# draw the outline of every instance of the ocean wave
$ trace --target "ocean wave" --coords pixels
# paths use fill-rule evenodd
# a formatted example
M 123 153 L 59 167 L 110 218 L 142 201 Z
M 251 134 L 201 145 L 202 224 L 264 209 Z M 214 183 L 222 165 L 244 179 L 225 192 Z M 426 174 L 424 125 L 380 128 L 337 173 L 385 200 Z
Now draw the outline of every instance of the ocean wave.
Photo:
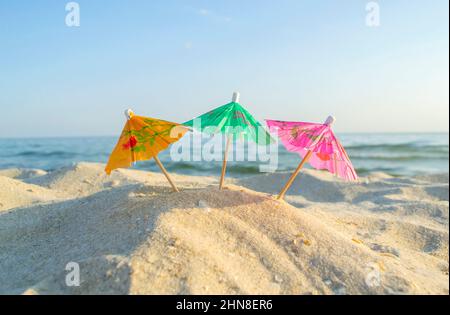
M 43 157 L 70 158 L 75 156 L 79 154 L 78 153 L 66 151 L 52 151 L 48 152 L 36 151 L 23 151 L 21 152 L 9 155 L 3 157 L 34 157 L 38 158 Z
M 355 151 L 374 150 L 387 151 L 385 150 L 394 151 L 402 151 L 406 152 L 413 151 L 430 151 L 448 153 L 449 151 L 449 145 L 428 144 L 426 145 L 415 142 L 407 142 L 409 143 L 389 144 L 368 144 L 348 145 L 345 147 L 347 151 Z
M 447 155 L 432 155 L 428 154 L 430 155 L 415 155 L 393 156 L 384 156 L 378 155 L 374 156 L 370 155 L 359 155 L 361 156 L 350 155 L 350 159 L 353 160 L 360 160 L 362 161 L 366 160 L 379 161 L 403 161 L 408 162 L 430 160 L 448 160 L 449 156 Z
M 449 157 L 448 134 L 436 135 L 422 134 L 418 135 L 406 134 L 399 134 L 395 135 L 376 135 L 372 137 L 363 137 L 359 135 L 347 135 L 341 139 L 344 146 L 359 173 L 363 174 L 375 171 L 381 171 L 392 175 L 401 174 L 413 175 L 423 172 L 448 172 L 448 161 Z M 0 168 L 15 167 L 39 168 L 50 170 L 81 161 L 106 163 L 117 139 L 115 137 L 105 138 L 73 138 L 9 140 L 0 139 Z M 163 163 L 170 171 L 183 173 L 191 175 L 203 175 L 220 176 L 221 166 L 221 161 L 208 162 L 184 161 L 176 162 L 170 159 L 169 149 L 159 155 Z M 237 162 L 230 159 L 227 170 L 227 174 L 233 177 L 237 177 L 255 174 L 260 174 L 260 165 L 267 165 L 266 161 L 261 163 L 248 161 Z M 300 161 L 298 154 L 288 151 L 280 144 L 278 152 L 278 166 L 277 171 L 293 171 Z M 159 171 L 153 161 L 141 161 L 136 164 L 136 169 Z M 248 148 L 246 146 L 243 152 L 247 152 Z
M 167 161 L 167 162 L 162 161 L 168 170 L 190 174 L 195 173 L 201 173 L 201 172 L 212 175 L 213 174 L 219 174 L 222 166 L 221 162 L 212 162 L 208 163 L 194 162 L 186 163 L 188 162 L 178 162 L 176 163 Z M 260 165 L 265 164 L 242 162 L 230 162 L 227 166 L 227 173 L 235 175 L 246 174 L 256 174 L 260 173 Z
M 400 172 L 398 168 L 382 167 L 375 167 L 371 168 L 365 167 L 360 167 L 355 169 L 356 173 L 361 176 L 361 175 L 365 175 L 369 174 L 373 172 L 380 172 L 388 174 L 392 176 L 400 176 L 404 173 L 401 171 Z

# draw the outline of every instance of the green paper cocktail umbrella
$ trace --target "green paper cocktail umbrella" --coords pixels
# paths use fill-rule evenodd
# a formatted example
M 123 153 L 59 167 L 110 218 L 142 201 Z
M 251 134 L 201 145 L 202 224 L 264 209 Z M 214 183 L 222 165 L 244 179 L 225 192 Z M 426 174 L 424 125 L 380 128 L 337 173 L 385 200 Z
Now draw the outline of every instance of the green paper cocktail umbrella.
M 198 117 L 184 123 L 183 125 L 189 126 L 195 128 L 200 131 L 209 134 L 214 134 L 221 133 L 226 135 L 227 139 L 224 155 L 220 183 L 219 187 L 222 189 L 226 170 L 228 151 L 231 139 L 234 137 L 246 138 L 260 145 L 267 145 L 272 143 L 273 139 L 267 131 L 262 126 L 239 102 L 239 93 L 234 92 L 232 102 L 214 109 Z

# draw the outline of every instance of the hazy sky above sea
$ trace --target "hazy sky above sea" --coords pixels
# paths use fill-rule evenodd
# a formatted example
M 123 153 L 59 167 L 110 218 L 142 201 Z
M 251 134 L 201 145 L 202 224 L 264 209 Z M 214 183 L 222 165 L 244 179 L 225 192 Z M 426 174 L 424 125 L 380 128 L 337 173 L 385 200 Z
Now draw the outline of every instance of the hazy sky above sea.
M 416 132 L 449 131 L 449 0 L 380 0 L 380 27 L 366 27 L 366 0 L 268 0 L 160 1 L 136 0 L 130 1 L 80 0 L 81 27 L 67 27 L 65 6 L 68 1 L 54 0 L 0 0 L 0 137 L 111 135 L 120 133 L 124 122 L 123 110 L 131 106 L 137 114 L 179 122 L 183 122 L 229 101 L 234 90 L 241 91 L 241 103 L 260 120 L 265 118 L 322 122 L 330 113 L 336 117 L 335 130 L 339 132 Z

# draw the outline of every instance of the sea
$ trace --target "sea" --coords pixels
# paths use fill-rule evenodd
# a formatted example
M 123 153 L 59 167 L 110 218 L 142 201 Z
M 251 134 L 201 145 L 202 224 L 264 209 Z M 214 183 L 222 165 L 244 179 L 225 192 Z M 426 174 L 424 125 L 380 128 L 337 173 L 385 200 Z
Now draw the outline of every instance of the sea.
M 411 176 L 427 174 L 449 173 L 449 133 L 354 133 L 338 135 L 350 158 L 357 172 L 361 176 L 374 172 L 383 172 L 395 176 Z M 78 162 L 95 162 L 106 163 L 111 152 L 117 141 L 117 136 L 105 137 L 35 138 L 0 138 L 0 169 L 14 168 L 39 169 L 50 171 L 60 168 L 73 165 Z M 222 161 L 210 158 L 206 160 L 201 158 L 194 159 L 195 154 L 191 154 L 189 159 L 173 158 L 173 152 L 169 149 L 160 153 L 159 157 L 168 171 L 182 174 L 195 175 L 220 175 Z M 261 166 L 270 162 L 262 162 L 259 158 L 255 159 L 246 158 L 244 153 L 255 148 L 245 144 L 235 146 L 233 150 L 237 156 L 239 151 L 243 151 L 245 157 L 239 161 L 231 158 L 227 168 L 227 176 L 240 177 L 255 175 L 268 170 L 262 170 Z M 281 144 L 277 147 L 275 167 L 269 171 L 291 171 L 298 165 L 300 158 L 298 154 L 286 151 Z M 151 160 L 138 162 L 131 168 L 145 170 L 158 171 L 156 164 Z M 203 139 L 201 143 L 196 146 L 192 144 L 188 149 L 199 153 L 210 139 Z

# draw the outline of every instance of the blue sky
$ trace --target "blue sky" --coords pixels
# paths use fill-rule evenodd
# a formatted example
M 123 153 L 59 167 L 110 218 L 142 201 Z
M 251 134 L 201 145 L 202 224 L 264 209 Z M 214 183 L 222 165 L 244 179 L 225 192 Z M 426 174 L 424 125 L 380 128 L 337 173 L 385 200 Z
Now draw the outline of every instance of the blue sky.
M 67 0 L 0 0 L 0 109 L 1 113 L 0 137 L 114 135 L 119 133 L 124 123 L 123 109 L 130 107 L 138 114 L 182 122 L 229 101 L 234 90 L 241 91 L 241 103 L 259 119 L 269 118 L 287 120 L 322 121 L 331 113 L 336 117 L 335 129 L 339 132 L 372 132 L 449 131 L 449 81 L 448 0 L 380 0 L 380 27 L 366 27 L 366 0 L 291 0 L 269 1 L 262 0 L 158 1 L 135 0 L 129 1 L 79 0 L 81 27 L 66 27 L 65 22 Z

